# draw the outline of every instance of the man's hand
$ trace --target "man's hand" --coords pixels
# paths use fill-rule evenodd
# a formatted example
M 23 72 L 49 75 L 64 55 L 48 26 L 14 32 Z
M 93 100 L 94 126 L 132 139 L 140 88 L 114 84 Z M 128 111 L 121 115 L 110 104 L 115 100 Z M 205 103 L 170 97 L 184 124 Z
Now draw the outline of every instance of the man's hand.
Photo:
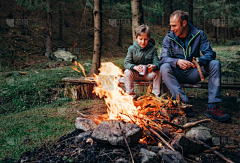
M 132 68 L 138 72 L 142 72 L 143 71 L 142 66 L 143 65 L 137 65 L 139 66 L 135 66 Z
M 155 68 L 156 70 L 156 65 L 150 64 L 146 65 L 148 66 L 148 73 L 151 73 Z
M 180 68 L 184 70 L 186 70 L 192 67 L 195 68 L 196 67 L 192 62 L 182 59 L 178 59 L 177 64 L 177 66 L 178 64 Z

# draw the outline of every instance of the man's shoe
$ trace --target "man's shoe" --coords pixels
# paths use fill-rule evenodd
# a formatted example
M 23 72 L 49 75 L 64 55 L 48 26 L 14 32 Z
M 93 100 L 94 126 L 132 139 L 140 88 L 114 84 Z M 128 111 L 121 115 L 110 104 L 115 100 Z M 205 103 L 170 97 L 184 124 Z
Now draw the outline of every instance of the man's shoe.
M 216 105 L 214 105 L 213 108 L 207 108 L 206 115 L 208 117 L 216 119 L 221 122 L 227 121 L 227 120 L 231 118 L 229 114 L 224 114 L 221 110 L 221 109 L 216 107 Z

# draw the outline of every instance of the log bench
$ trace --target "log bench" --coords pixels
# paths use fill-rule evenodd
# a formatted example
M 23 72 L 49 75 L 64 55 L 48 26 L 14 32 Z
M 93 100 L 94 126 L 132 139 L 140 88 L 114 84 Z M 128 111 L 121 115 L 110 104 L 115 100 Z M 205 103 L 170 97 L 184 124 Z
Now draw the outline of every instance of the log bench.
M 65 90 L 64 95 L 74 100 L 87 99 L 93 98 L 92 99 L 96 98 L 96 94 L 92 93 L 93 89 L 96 84 L 92 77 L 81 77 L 79 78 L 63 78 L 62 80 L 65 84 Z M 134 87 L 135 93 L 146 93 L 149 84 L 152 84 L 152 81 L 135 81 L 134 83 Z M 180 84 L 183 89 L 188 88 L 197 88 L 208 89 L 208 83 L 206 82 L 200 82 L 196 84 L 192 84 L 182 83 Z M 221 84 L 221 89 L 231 89 L 240 90 L 240 84 L 234 83 L 232 84 Z M 164 82 L 162 82 L 161 85 L 161 94 L 166 93 L 168 90 Z M 121 77 L 119 82 L 119 86 L 122 87 L 125 91 L 125 87 L 124 85 L 125 81 L 124 77 Z

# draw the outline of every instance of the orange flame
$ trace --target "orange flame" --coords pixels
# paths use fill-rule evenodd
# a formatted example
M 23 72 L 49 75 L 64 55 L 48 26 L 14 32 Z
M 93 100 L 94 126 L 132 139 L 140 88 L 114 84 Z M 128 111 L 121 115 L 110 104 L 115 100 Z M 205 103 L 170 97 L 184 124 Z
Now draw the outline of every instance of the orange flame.
M 139 111 L 138 113 L 140 107 L 136 108 L 133 102 L 133 100 L 132 96 L 128 95 L 122 88 L 118 86 L 118 82 L 121 76 L 125 76 L 122 70 L 111 62 L 103 62 L 102 64 L 101 62 L 101 66 L 99 69 L 100 73 L 98 75 L 94 74 L 93 77 L 98 86 L 95 87 L 93 91 L 94 92 L 101 98 L 104 97 L 105 102 L 108 108 L 107 107 L 108 116 L 109 114 L 109 119 L 114 120 L 121 120 L 128 121 L 128 122 L 134 119 L 137 119 L 133 115 L 138 115 Z M 140 123 L 136 121 L 134 122 L 138 124 Z
M 75 60 L 74 59 L 74 64 L 75 66 L 79 66 L 83 73 L 86 78 L 85 70 L 83 66 Z M 73 67 L 73 71 L 74 70 L 80 73 L 80 71 L 75 67 Z

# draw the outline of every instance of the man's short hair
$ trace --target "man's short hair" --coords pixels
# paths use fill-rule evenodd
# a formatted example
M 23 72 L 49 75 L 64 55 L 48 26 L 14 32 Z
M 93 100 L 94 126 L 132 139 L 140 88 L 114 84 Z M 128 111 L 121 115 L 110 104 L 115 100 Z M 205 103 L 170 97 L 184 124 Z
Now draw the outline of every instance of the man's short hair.
M 146 33 L 148 37 L 150 37 L 151 31 L 150 32 L 150 27 L 146 25 L 142 24 L 144 25 L 141 25 L 138 27 L 134 29 L 136 38 L 144 33 Z
M 181 19 L 181 24 L 185 19 L 188 23 L 188 19 L 189 15 L 188 12 L 185 12 L 181 10 L 177 10 L 171 14 L 170 17 L 171 19 L 171 17 L 176 16 Z

